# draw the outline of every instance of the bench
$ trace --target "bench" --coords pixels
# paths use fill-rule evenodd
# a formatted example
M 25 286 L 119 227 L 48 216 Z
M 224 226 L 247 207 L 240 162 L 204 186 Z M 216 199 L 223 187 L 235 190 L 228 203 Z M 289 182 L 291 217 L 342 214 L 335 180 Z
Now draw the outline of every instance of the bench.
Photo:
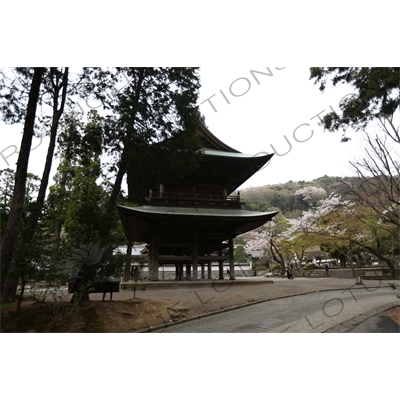
M 89 295 L 91 293 L 108 293 L 119 292 L 119 288 L 120 284 L 117 280 L 117 282 L 92 282 L 88 288 Z M 76 289 L 74 286 L 74 283 L 69 283 L 68 290 L 69 293 L 74 293 Z

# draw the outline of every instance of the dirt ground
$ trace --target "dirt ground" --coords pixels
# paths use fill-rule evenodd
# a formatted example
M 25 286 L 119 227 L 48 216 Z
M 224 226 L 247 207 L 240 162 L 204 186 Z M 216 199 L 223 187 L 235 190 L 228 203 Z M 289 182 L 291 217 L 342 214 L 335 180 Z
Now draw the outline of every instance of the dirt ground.
M 159 325 L 171 318 L 165 303 L 158 301 L 138 299 L 131 300 L 104 302 L 98 300 L 86 302 L 79 306 L 70 303 L 58 304 L 48 302 L 40 303 L 24 303 L 18 314 L 14 304 L 10 309 L 1 311 L 1 332 L 8 333 L 26 332 L 31 333 L 48 333 L 52 332 L 63 333 L 72 333 L 76 332 L 87 333 L 126 333 L 139 331 L 150 327 Z M 179 319 L 185 315 L 179 310 L 169 310 L 172 315 L 179 315 Z
M 24 302 L 20 313 L 16 313 L 16 304 L 3 306 L 1 312 L 1 332 L 54 332 L 123 333 L 145 331 L 150 328 L 181 320 L 260 301 L 299 294 L 331 289 L 347 289 L 354 286 L 354 280 L 316 278 L 312 279 L 301 278 L 291 281 L 283 279 L 267 280 L 256 280 L 252 279 L 216 284 L 208 282 L 187 283 L 166 285 L 162 284 L 148 285 L 145 292 L 140 291 L 136 293 L 136 299 L 133 298 L 133 292 L 129 290 L 122 290 L 114 295 L 113 301 L 102 301 L 102 294 L 92 294 L 90 301 L 79 306 L 69 303 L 69 296 L 62 302 L 57 303 L 50 301 L 40 303 Z M 396 307 L 387 312 L 389 316 L 400 325 L 400 307 Z M 377 282 L 370 282 L 365 284 L 369 286 L 376 286 Z

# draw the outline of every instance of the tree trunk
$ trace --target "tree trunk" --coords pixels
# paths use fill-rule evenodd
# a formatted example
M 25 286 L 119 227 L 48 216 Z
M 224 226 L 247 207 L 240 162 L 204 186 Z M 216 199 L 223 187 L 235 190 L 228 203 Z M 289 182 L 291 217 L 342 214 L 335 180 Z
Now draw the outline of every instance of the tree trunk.
M 54 261 L 56 258 L 57 252 L 59 248 L 60 244 L 62 228 L 62 223 L 59 221 L 57 221 L 54 229 L 53 250 L 53 254 L 52 256 Z M 62 173 L 61 178 L 59 184 L 62 191 L 65 195 L 67 179 L 67 174 L 64 169 Z
M 130 140 L 135 135 L 134 126 L 138 109 L 139 101 L 145 76 L 145 70 L 142 68 L 139 75 L 135 90 L 135 95 L 133 101 L 133 105 L 132 112 L 128 126 L 128 138 L 124 142 L 124 148 L 121 157 L 121 159 L 116 179 L 114 183 L 112 192 L 109 201 L 107 208 L 107 214 L 113 213 L 116 207 L 118 198 L 120 192 L 122 181 L 124 176 L 127 171 L 128 160 L 128 156 L 130 149 Z
M 356 275 L 353 263 L 353 254 L 352 245 L 350 242 L 349 251 L 349 260 L 352 273 L 354 279 L 356 276 Z
M 124 276 L 124 281 L 126 282 L 130 280 L 131 276 L 130 272 L 131 270 L 131 262 L 132 246 L 133 248 L 132 243 L 129 243 L 127 248 L 126 257 L 125 267 Z
M 286 272 L 286 268 L 285 261 L 283 256 L 279 251 L 272 241 L 270 241 L 270 249 L 273 259 L 281 265 L 281 276 L 284 276 Z M 276 251 L 276 255 L 275 253 Z
M 117 175 L 115 180 L 110 198 L 108 203 L 107 210 L 107 214 L 109 214 L 113 213 L 116 207 L 122 183 L 122 181 L 126 171 L 126 149 L 124 148 L 121 158 L 121 159 Z
M 66 66 L 63 76 L 61 84 L 56 83 L 54 88 L 53 101 L 53 112 L 52 123 L 50 133 L 50 140 L 44 169 L 34 211 L 30 221 L 30 228 L 29 232 L 31 236 L 27 239 L 30 241 L 36 228 L 37 227 L 41 211 L 43 207 L 46 192 L 48 185 L 55 148 L 59 123 L 63 113 L 66 100 L 68 81 L 69 68 Z M 62 95 L 60 107 L 58 109 L 58 100 L 61 89 L 62 91 Z
M 26 283 L 27 282 L 22 281 L 21 283 L 21 287 L 20 294 L 18 298 L 18 300 L 16 312 L 19 313 L 21 309 L 21 305 L 25 289 Z
M 17 164 L 17 168 L 15 178 L 15 186 L 9 215 L 1 244 L 0 256 L 1 274 L 1 293 L 3 291 L 16 245 L 17 238 L 23 207 L 26 188 L 26 184 L 27 172 L 32 140 L 34 133 L 34 129 L 37 105 L 39 98 L 40 88 L 45 68 L 34 68 L 34 73 L 31 85 L 29 96 L 22 140 Z
M 49 180 L 54 153 L 56 144 L 56 140 L 59 123 L 64 110 L 66 99 L 68 80 L 68 67 L 65 68 L 61 84 L 57 81 L 54 85 L 53 102 L 53 115 L 51 129 L 50 140 L 44 170 L 42 175 L 41 182 L 35 205 L 30 216 L 26 234 L 23 238 L 23 242 L 22 246 L 26 247 L 31 243 L 38 225 L 44 202 Z M 58 100 L 61 89 L 62 91 L 62 96 L 60 108 L 58 108 Z M 50 79 L 53 84 L 54 73 L 52 73 Z
M 16 295 L 17 291 L 19 278 L 10 270 L 8 274 L 6 282 L 4 288 L 2 292 L 2 302 L 5 303 L 15 303 L 17 299 Z

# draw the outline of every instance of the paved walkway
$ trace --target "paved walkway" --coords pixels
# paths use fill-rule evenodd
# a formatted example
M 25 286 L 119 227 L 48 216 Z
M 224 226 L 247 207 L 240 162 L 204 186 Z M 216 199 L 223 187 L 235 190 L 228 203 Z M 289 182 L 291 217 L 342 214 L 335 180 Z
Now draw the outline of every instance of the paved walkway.
M 400 292 L 400 280 L 380 281 L 366 280 L 359 284 L 353 279 L 323 278 L 296 278 L 292 280 L 279 277 L 269 278 L 258 277 L 238 278 L 232 281 L 228 280 L 165 281 L 152 282 L 146 281 L 138 283 L 137 297 L 159 301 L 165 303 L 165 307 L 186 310 L 186 319 L 194 318 L 211 313 L 216 313 L 228 309 L 233 309 L 268 300 L 294 296 L 306 293 L 316 293 L 328 290 L 337 290 L 353 293 L 357 290 L 370 292 L 379 287 L 388 287 L 390 282 L 397 287 L 393 291 L 393 303 L 386 307 L 381 306 L 328 330 L 328 332 L 349 332 L 360 326 L 358 331 L 375 332 L 392 332 L 394 329 L 391 318 L 382 312 L 394 305 L 400 305 L 400 300 L 397 296 Z M 133 298 L 132 284 L 127 283 L 120 286 L 128 288 L 114 294 L 114 300 L 127 300 Z M 369 320 L 379 314 L 379 325 Z M 94 294 L 90 296 L 94 300 L 101 300 L 101 294 Z M 147 288 L 144 292 L 139 290 L 143 287 Z

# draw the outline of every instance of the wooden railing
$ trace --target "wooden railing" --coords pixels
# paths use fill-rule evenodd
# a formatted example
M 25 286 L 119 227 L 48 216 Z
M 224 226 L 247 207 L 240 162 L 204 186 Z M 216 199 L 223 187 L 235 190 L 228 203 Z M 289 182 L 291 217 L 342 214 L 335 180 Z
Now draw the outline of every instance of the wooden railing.
M 156 200 L 158 199 L 163 200 L 177 200 L 200 201 L 215 201 L 220 202 L 224 201 L 235 202 L 240 202 L 240 196 L 220 196 L 209 194 L 205 194 L 201 193 L 197 194 L 191 193 L 173 192 L 169 192 L 149 191 L 149 200 Z

